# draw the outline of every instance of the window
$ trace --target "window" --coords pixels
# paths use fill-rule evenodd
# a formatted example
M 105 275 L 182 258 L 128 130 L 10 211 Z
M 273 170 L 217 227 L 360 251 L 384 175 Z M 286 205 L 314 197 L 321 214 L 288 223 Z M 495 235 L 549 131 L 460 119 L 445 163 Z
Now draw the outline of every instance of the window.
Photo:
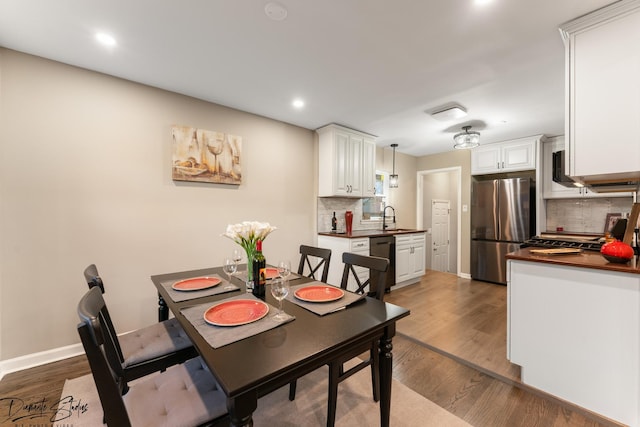
M 367 198 L 362 198 L 362 221 L 382 221 L 382 213 L 387 200 L 389 188 L 389 173 L 381 171 L 376 171 L 375 197 Z

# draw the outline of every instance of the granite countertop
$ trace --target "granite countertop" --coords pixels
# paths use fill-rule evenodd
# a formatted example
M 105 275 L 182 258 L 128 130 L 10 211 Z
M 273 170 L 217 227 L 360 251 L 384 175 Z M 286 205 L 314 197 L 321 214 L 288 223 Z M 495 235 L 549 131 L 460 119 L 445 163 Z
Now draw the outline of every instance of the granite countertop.
M 507 259 L 521 260 L 528 261 L 545 263 L 575 267 L 581 267 L 602 270 L 613 271 L 636 274 L 640 274 L 640 263 L 637 256 L 627 263 L 622 264 L 609 262 L 598 252 L 590 251 L 584 251 L 578 254 L 563 254 L 549 255 L 530 253 L 531 249 L 537 248 L 525 248 L 506 255 Z
M 370 237 L 391 236 L 406 234 L 419 233 L 423 233 L 427 230 L 415 229 L 401 229 L 390 229 L 383 231 L 378 229 L 360 230 L 353 230 L 351 234 L 342 233 L 324 232 L 319 232 L 318 235 L 335 237 L 344 238 L 366 238 Z

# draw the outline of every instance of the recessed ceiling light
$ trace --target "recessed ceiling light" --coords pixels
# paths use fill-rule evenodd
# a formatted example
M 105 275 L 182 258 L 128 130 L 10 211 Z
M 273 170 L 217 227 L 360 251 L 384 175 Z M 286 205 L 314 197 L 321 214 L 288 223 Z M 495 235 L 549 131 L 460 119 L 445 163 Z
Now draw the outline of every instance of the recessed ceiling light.
M 116 45 L 116 41 L 114 37 L 110 35 L 105 33 L 100 32 L 95 35 L 97 41 L 106 46 L 114 46 Z
M 288 13 L 287 9 L 283 6 L 278 3 L 274 2 L 266 3 L 264 10 L 266 15 L 271 19 L 277 21 L 282 21 L 287 18 Z
M 474 4 L 481 6 L 491 3 L 494 0 L 474 0 Z
M 293 107 L 299 109 L 303 108 L 305 104 L 303 100 L 299 99 L 295 99 L 292 103 Z

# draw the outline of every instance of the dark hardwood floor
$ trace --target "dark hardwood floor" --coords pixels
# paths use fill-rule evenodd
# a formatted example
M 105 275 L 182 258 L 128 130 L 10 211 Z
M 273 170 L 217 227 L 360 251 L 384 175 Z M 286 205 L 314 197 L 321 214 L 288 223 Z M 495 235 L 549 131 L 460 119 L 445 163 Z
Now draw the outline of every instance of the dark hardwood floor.
M 460 278 L 453 274 L 428 270 L 420 283 L 393 291 L 384 300 L 411 309 L 411 315 L 398 323 L 398 332 L 426 344 L 430 348 L 466 362 L 479 369 L 500 375 L 509 380 L 520 381 L 520 368 L 510 363 L 506 358 L 507 303 L 506 298 L 506 286 Z
M 519 380 L 519 369 L 506 361 L 506 287 L 463 279 L 451 274 L 428 271 L 420 283 L 393 291 L 386 297 L 386 301 L 410 308 L 413 314 L 399 322 L 397 334 L 393 341 L 394 367 L 394 378 L 474 426 L 481 427 L 514 426 L 562 426 L 566 427 L 589 426 L 612 426 L 616 424 L 522 385 Z M 90 372 L 86 357 L 80 356 L 6 375 L 0 382 L 1 411 L 6 411 L 7 397 L 43 401 L 47 405 L 54 405 L 60 397 L 65 379 L 79 377 Z M 15 427 L 16 423 L 8 423 L 0 418 L 0 426 Z

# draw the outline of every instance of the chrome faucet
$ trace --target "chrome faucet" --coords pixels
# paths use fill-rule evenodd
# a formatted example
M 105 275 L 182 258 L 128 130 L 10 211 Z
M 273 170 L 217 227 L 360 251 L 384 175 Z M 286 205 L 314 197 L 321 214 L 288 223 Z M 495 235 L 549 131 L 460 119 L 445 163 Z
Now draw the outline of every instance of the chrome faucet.
M 386 223 L 386 212 L 387 208 L 391 208 L 391 209 L 393 212 L 393 221 L 395 224 L 396 220 L 395 209 L 390 205 L 388 205 L 384 207 L 383 212 L 383 221 L 382 228 L 383 232 L 388 226 Z

